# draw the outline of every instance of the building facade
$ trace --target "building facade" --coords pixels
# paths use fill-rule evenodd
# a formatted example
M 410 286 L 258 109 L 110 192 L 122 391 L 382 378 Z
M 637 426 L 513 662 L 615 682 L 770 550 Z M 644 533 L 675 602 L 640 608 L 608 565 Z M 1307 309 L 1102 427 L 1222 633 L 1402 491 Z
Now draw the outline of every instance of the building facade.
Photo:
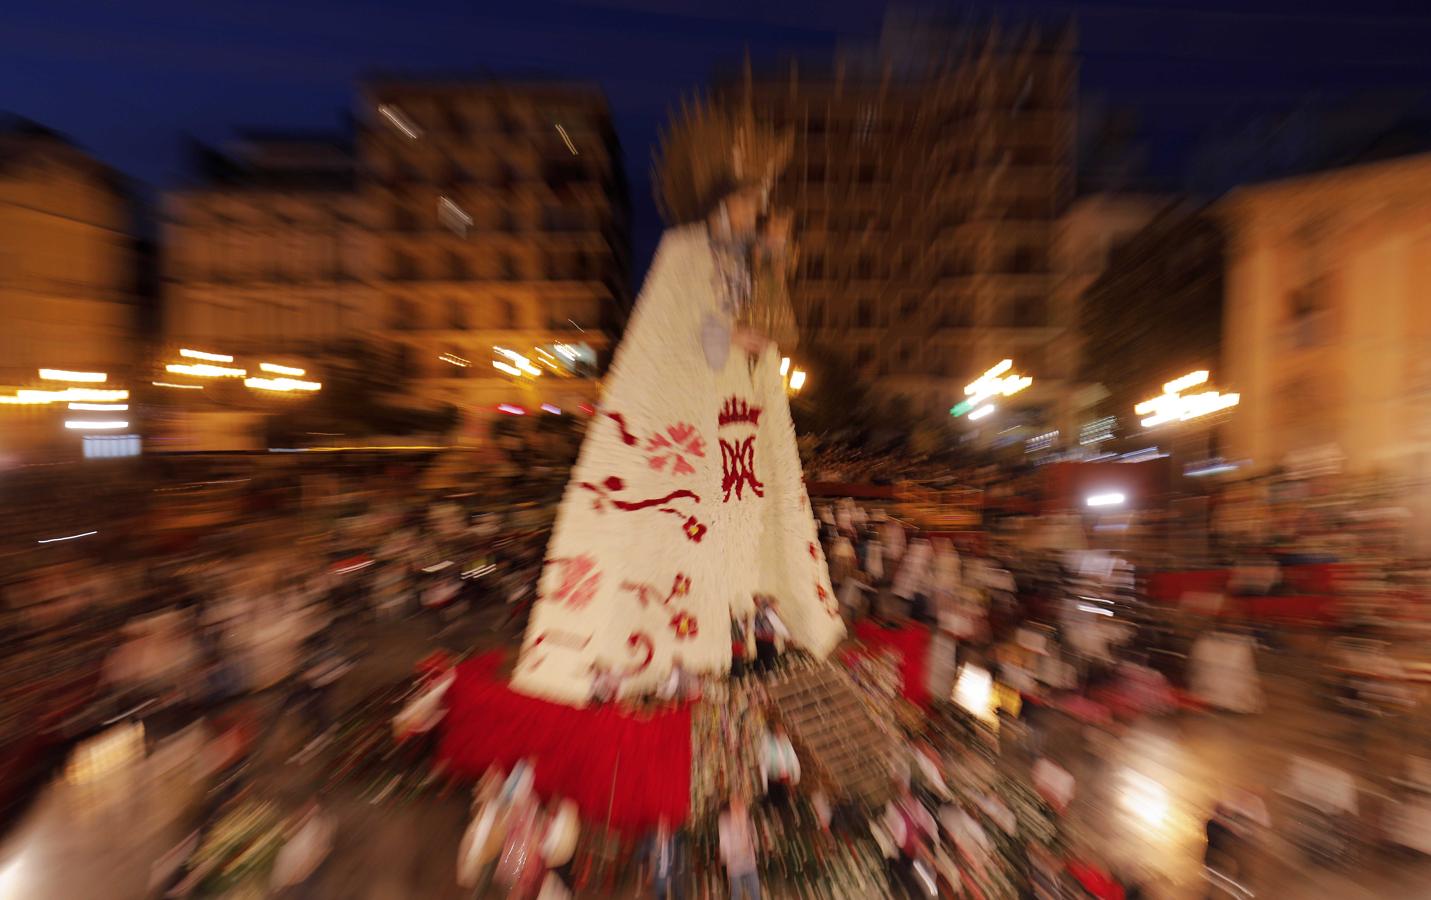
M 7 385 L 33 378 L 40 367 L 113 373 L 126 372 L 132 366 L 139 318 L 137 261 L 131 201 L 116 174 L 60 136 L 32 123 L 17 121 L 0 124 L 0 298 L 5 326 L 0 332 L 0 368 Z
M 350 146 L 343 137 L 288 134 L 248 134 L 225 154 L 201 148 L 198 153 L 199 185 L 167 194 L 164 201 L 164 338 L 170 349 L 188 346 L 227 354 L 320 357 L 347 340 L 364 338 L 372 329 L 377 311 L 372 276 L 372 219 L 357 188 L 357 170 Z
M 361 87 L 355 139 L 297 135 L 247 135 L 230 154 L 204 154 L 201 185 L 166 197 L 165 344 L 224 353 L 340 361 L 357 343 L 376 347 L 391 364 L 393 386 L 405 405 L 456 406 L 464 417 L 482 417 L 500 406 L 574 405 L 595 398 L 597 372 L 628 307 L 628 214 L 619 152 L 604 99 L 594 87 L 457 81 L 372 80 Z
M 117 174 L 59 135 L 33 123 L 19 119 L 0 122 L 0 317 L 0 385 L 11 398 L 17 389 L 64 389 L 66 383 L 38 379 L 41 368 L 106 374 L 105 388 L 127 388 L 137 365 L 141 316 L 139 265 L 131 199 Z M 0 405 L 0 467 L 20 458 L 79 456 L 87 436 L 66 428 L 66 404 Z
M 596 374 L 628 309 L 629 226 L 619 150 L 604 97 L 596 88 L 565 85 L 375 80 L 363 86 L 359 143 L 363 200 L 373 217 L 373 283 L 381 307 L 375 323 L 386 340 L 399 348 L 403 369 L 424 397 L 487 409 L 504 403 L 533 408 L 545 404 L 558 408 L 596 399 Z
M 846 57 L 819 71 L 793 64 L 779 72 L 750 72 L 721 89 L 731 103 L 749 98 L 757 117 L 794 135 L 793 157 L 778 187 L 778 200 L 795 211 L 801 261 L 791 292 L 807 352 L 821 354 L 871 380 L 881 397 L 902 399 L 921 414 L 943 415 L 963 397 L 963 386 L 1001 358 L 1013 358 L 1020 372 L 1034 376 L 1035 386 L 1017 399 L 1026 414 L 1012 414 L 1003 425 L 1047 420 L 1069 373 L 1050 348 L 1069 320 L 1056 306 L 1051 252 L 1057 221 L 1071 189 L 1076 83 L 1071 37 L 1066 31 L 967 29 L 933 23 L 908 27 L 892 23 L 878 51 Z
M 1424 478 L 1431 461 L 1431 308 L 1422 293 L 1431 276 L 1431 154 L 1267 183 L 1234 191 L 1219 207 L 1229 235 L 1224 351 L 1225 389 L 1241 392 L 1241 404 L 1226 425 L 1227 455 L 1250 460 L 1255 470 L 1300 466 L 1299 459 L 1338 459 L 1348 473 Z
M 1219 364 L 1223 331 L 1224 277 L 1224 240 L 1220 220 L 1203 206 L 1189 202 L 1165 201 L 1151 208 L 1142 228 L 1122 232 L 1121 240 L 1107 244 L 1096 275 L 1082 290 L 1079 334 L 1089 349 L 1080 355 L 1081 380 L 1101 386 L 1098 402 L 1083 416 L 1080 427 L 1092 416 L 1117 418 L 1117 434 L 1127 437 L 1142 430 L 1134 406 L 1160 393 L 1164 384 L 1191 371 L 1206 369 L 1219 387 L 1226 378 Z
M 1091 304 L 1088 294 L 1108 269 L 1118 246 L 1143 229 L 1170 202 L 1164 197 L 1132 193 L 1096 193 L 1078 198 L 1069 205 L 1056 228 L 1053 250 L 1054 285 L 1052 306 L 1059 316 L 1059 332 L 1048 348 L 1051 368 L 1079 387 L 1065 391 L 1056 421 L 1057 439 L 1049 442 L 1052 447 L 1077 445 L 1082 426 L 1109 389 L 1100 386 L 1096 363 L 1100 356 L 1088 352 L 1087 329 L 1104 313 L 1101 307 Z

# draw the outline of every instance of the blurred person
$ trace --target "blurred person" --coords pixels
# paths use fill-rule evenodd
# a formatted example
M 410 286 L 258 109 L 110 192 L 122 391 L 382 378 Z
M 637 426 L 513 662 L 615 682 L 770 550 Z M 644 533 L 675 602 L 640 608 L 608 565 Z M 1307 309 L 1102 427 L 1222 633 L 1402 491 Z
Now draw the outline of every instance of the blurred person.
M 553 809 L 546 825 L 541 847 L 542 861 L 547 870 L 545 881 L 556 880 L 569 897 L 574 889 L 573 863 L 580 830 L 580 821 L 578 809 L 574 800 L 559 798 L 553 802 Z
M 933 550 L 932 546 L 926 538 L 918 537 L 911 541 L 895 576 L 892 591 L 907 607 L 909 616 L 917 621 L 924 622 L 929 621 L 928 596 Z
M 336 829 L 336 820 L 323 810 L 316 801 L 312 801 L 286 830 L 287 837 L 274 862 L 270 883 L 272 890 L 280 891 L 298 886 L 309 880 L 327 858 L 333 846 Z
M 720 815 L 718 824 L 719 856 L 726 868 L 732 900 L 760 900 L 761 890 L 759 878 L 755 829 L 748 812 L 745 799 L 739 794 L 735 794 L 731 798 L 725 811 Z
M 318 634 L 307 642 L 307 659 L 290 693 L 288 704 L 297 707 L 301 714 L 312 721 L 314 736 L 302 752 L 307 753 L 325 744 L 333 722 L 332 694 L 339 680 L 353 668 L 353 662 L 338 651 L 331 639 L 325 634 Z
M 897 882 L 909 897 L 925 897 L 928 893 L 915 870 L 916 863 L 929 858 L 931 842 L 939 831 L 933 817 L 914 795 L 908 781 L 898 784 L 897 795 L 886 805 L 883 816 L 883 827 L 890 837 L 896 850 L 894 871 Z
M 731 618 L 731 662 L 730 677 L 734 679 L 742 678 L 747 670 L 747 661 L 753 650 L 753 641 L 750 634 L 749 622 L 732 611 Z
M 1244 714 L 1263 711 L 1264 698 L 1255 660 L 1256 643 L 1247 633 L 1220 629 L 1199 636 L 1194 643 L 1189 654 L 1189 680 L 1192 693 L 1202 702 L 1211 707 Z
M 880 529 L 880 538 L 885 557 L 883 569 L 887 574 L 896 572 L 905 553 L 906 545 L 906 534 L 903 524 L 892 517 L 887 517 Z
M 936 615 L 942 615 L 953 606 L 960 586 L 961 562 L 958 552 L 947 538 L 938 538 L 933 541 L 933 558 L 930 577 L 930 590 Z
M 658 900 L 682 900 L 685 896 L 685 887 L 687 852 L 685 837 L 679 829 L 672 827 L 669 817 L 662 815 L 648 839 L 643 855 L 653 896 Z
M 491 873 L 491 865 L 498 855 L 505 836 L 505 815 L 507 804 L 502 794 L 507 775 L 495 766 L 486 771 L 473 791 L 472 817 L 459 845 L 456 882 L 459 886 L 468 889 L 479 889 Z
M 700 693 L 700 683 L 698 677 L 684 669 L 683 660 L 679 657 L 673 657 L 673 664 L 670 673 L 657 690 L 657 699 L 667 703 L 678 703 L 697 698 Z
M 1031 776 L 1034 787 L 1039 794 L 1056 813 L 1062 814 L 1073 800 L 1076 788 L 1076 781 L 1073 775 L 1066 769 L 1046 756 L 1040 756 L 1033 765 Z
M 619 697 L 623 679 L 620 673 L 608 666 L 594 663 L 591 667 L 592 682 L 590 701 L 592 705 L 602 705 L 615 702 Z
M 836 584 L 840 583 L 856 569 L 856 555 L 851 541 L 844 533 L 840 533 L 831 541 L 829 560 L 831 580 Z
M 773 806 L 783 811 L 789 808 L 791 791 L 799 783 L 801 775 L 800 761 L 783 723 L 774 720 L 762 740 L 760 761 L 761 777 L 768 799 Z
M 853 621 L 859 619 L 867 604 L 866 595 L 872 593 L 873 588 L 870 583 L 862 579 L 862 573 L 858 571 L 853 571 L 839 583 L 837 599 L 843 614 L 848 621 Z
M 885 552 L 877 528 L 868 528 L 864 530 L 865 539 L 861 548 L 860 568 L 867 574 L 872 586 L 879 586 L 885 578 Z
M 754 617 L 752 630 L 756 646 L 756 664 L 759 671 L 770 672 L 774 667 L 778 659 L 781 643 L 790 639 L 790 632 L 776 612 L 773 599 L 767 595 L 760 595 L 756 601 L 756 612 Z

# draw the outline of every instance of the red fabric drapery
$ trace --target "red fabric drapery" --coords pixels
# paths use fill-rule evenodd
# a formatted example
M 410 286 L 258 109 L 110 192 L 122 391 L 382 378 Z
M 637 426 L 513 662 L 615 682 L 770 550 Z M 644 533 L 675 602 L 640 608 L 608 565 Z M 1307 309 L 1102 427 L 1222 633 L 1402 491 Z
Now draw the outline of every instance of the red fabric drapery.
M 536 792 L 544 798 L 563 797 L 575 800 L 585 820 L 606 823 L 609 808 L 611 826 L 629 835 L 639 836 L 665 816 L 674 823 L 683 823 L 688 815 L 691 761 L 691 717 L 689 705 L 640 719 L 617 711 L 615 707 L 579 709 L 519 694 L 494 676 L 501 656 L 489 653 L 461 664 L 447 696 L 449 708 L 438 750 L 439 758 L 457 775 L 475 779 L 495 763 L 506 770 L 522 759 L 533 760 Z
M 928 690 L 927 659 L 931 634 L 930 629 L 918 624 L 912 624 L 896 629 L 888 629 L 868 620 L 862 620 L 855 625 L 856 636 L 863 643 L 877 651 L 888 649 L 896 653 L 901 659 L 900 668 L 903 685 L 903 696 L 912 703 L 927 708 L 931 698 Z

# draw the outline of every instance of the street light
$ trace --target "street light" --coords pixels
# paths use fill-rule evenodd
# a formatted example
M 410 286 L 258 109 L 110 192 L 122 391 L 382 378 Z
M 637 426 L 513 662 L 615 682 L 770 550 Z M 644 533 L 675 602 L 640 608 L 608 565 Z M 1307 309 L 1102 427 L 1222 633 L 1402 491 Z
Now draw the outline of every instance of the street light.
M 967 414 L 971 420 L 976 420 L 994 411 L 993 405 L 984 405 L 984 401 L 1000 396 L 1009 397 L 1030 387 L 1034 381 L 1031 377 L 1013 373 L 1013 360 L 1005 358 L 964 388 L 966 398 L 950 409 L 950 414 L 957 417 Z
M 1162 394 L 1137 404 L 1134 411 L 1138 416 L 1148 416 L 1140 421 L 1143 427 L 1150 428 L 1176 421 L 1186 421 L 1236 406 L 1240 403 L 1240 394 L 1208 390 L 1193 394 L 1183 394 L 1186 389 L 1207 383 L 1210 373 L 1206 370 L 1198 370 L 1164 383 Z

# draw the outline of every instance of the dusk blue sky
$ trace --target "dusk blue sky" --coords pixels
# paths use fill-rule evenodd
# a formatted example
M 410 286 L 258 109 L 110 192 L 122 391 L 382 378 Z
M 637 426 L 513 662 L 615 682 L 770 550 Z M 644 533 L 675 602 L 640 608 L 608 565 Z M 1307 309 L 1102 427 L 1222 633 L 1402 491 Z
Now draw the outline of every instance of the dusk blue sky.
M 355 81 L 366 71 L 488 70 L 497 75 L 543 74 L 598 82 L 610 97 L 631 178 L 636 220 L 637 269 L 643 269 L 659 228 L 647 179 L 651 143 L 671 104 L 708 81 L 716 67 L 738 61 L 747 48 L 758 61 L 791 54 L 826 56 L 838 43 L 874 39 L 883 16 L 884 3 L 617 0 L 543 0 L 497 4 L 432 0 L 247 0 L 240 2 L 9 0 L 0 27 L 0 109 L 22 114 L 65 133 L 125 173 L 161 189 L 186 179 L 185 136 L 221 143 L 237 127 L 336 129 L 353 102 Z M 1308 96 L 1392 87 L 1419 94 L 1431 87 L 1431 12 L 1424 2 L 1154 2 L 967 4 L 955 8 L 1077 15 L 1083 93 L 1138 108 L 1153 151 L 1152 166 L 1166 176 L 1177 176 L 1185 150 L 1209 132 L 1257 109 L 1289 106 Z

